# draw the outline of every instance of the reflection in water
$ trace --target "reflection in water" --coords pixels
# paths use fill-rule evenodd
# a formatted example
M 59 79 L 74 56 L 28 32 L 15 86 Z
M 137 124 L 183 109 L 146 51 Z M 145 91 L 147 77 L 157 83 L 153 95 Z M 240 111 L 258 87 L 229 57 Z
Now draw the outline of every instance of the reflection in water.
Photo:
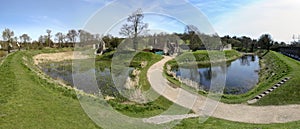
M 249 66 L 250 65 L 250 61 L 248 60 L 248 56 L 244 56 L 239 59 L 241 64 L 241 65 L 245 66 L 245 65 Z
M 174 71 L 177 73 L 177 76 L 181 76 L 181 78 L 188 78 L 199 83 L 203 88 L 205 90 L 209 89 L 211 84 L 211 80 L 214 79 L 218 80 L 219 79 L 223 79 L 217 74 L 221 73 L 225 73 L 226 71 L 226 78 L 225 89 L 224 93 L 229 94 L 241 94 L 246 92 L 253 88 L 258 82 L 259 76 L 257 72 L 254 72 L 260 69 L 259 64 L 259 60 L 257 56 L 244 56 L 234 61 L 230 62 L 227 63 L 227 66 L 223 66 L 207 67 L 198 68 L 198 73 L 196 74 L 192 72 L 196 70 L 193 70 L 185 68 L 181 68 L 180 67 L 178 71 Z M 193 73 L 195 75 L 199 75 L 199 79 L 193 77 Z M 211 69 L 214 68 L 214 70 Z
M 256 59 L 254 55 L 251 56 L 251 61 L 254 62 L 256 61 Z
M 119 93 L 115 87 L 114 87 L 111 75 L 110 70 L 109 68 L 97 67 L 93 69 L 89 69 L 79 70 L 76 72 L 72 71 L 72 63 L 70 62 L 60 62 L 58 63 L 42 64 L 42 69 L 46 74 L 55 79 L 61 80 L 65 82 L 67 84 L 71 86 L 74 86 L 73 80 L 73 76 L 80 79 L 79 84 L 81 81 L 86 85 L 90 85 L 94 84 L 91 79 L 93 79 L 88 75 L 91 75 L 91 73 L 95 73 L 96 77 L 97 80 L 98 88 L 93 86 L 77 87 L 78 88 L 88 93 L 95 94 L 99 93 L 99 91 L 101 91 L 103 95 L 107 95 L 117 97 L 115 96 L 120 96 Z M 83 85 L 77 84 L 79 85 L 77 86 L 85 86 Z

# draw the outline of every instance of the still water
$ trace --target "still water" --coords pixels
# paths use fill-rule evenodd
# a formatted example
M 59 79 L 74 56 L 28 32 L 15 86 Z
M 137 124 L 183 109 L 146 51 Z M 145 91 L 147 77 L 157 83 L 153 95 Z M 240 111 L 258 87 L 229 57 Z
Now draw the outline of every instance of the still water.
M 49 76 L 55 79 L 60 80 L 67 84 L 71 86 L 81 86 L 76 88 L 84 91 L 88 93 L 95 94 L 99 93 L 101 91 L 103 95 L 115 96 L 119 95 L 117 90 L 113 85 L 112 76 L 111 78 L 110 68 L 97 67 L 84 69 L 76 72 L 72 70 L 72 62 L 68 61 L 64 62 L 61 62 L 45 64 L 41 65 L 42 69 L 42 71 L 46 73 Z M 93 79 L 96 77 L 96 82 L 98 86 L 94 86 Z M 75 77 L 81 79 L 78 81 L 73 81 L 73 77 Z M 83 85 L 78 83 L 83 82 Z M 91 76 L 91 74 L 95 75 L 95 76 Z M 78 82 L 75 85 L 74 82 Z
M 257 84 L 259 79 L 259 75 L 258 73 L 260 68 L 259 64 L 259 60 L 258 56 L 244 56 L 240 58 L 231 62 L 227 62 L 227 65 L 224 67 L 219 66 L 209 67 L 201 67 L 196 70 L 197 74 L 193 73 L 195 70 L 190 69 L 186 68 L 180 68 L 177 70 L 175 70 L 176 74 L 182 78 L 187 78 L 196 82 L 200 85 L 201 89 L 205 90 L 209 90 L 211 84 L 211 80 L 216 79 L 218 79 L 218 75 L 226 75 L 226 79 L 224 93 L 227 94 L 241 94 L 246 92 L 250 90 Z

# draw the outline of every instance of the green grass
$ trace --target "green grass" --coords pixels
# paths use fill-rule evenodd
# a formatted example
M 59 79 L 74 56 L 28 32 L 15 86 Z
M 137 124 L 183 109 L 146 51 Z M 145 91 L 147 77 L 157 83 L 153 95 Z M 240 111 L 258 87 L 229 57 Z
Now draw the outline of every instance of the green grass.
M 291 80 L 290 80 L 284 84 L 279 88 L 278 88 L 274 91 L 261 99 L 255 104 L 258 105 L 277 105 L 296 104 L 300 104 L 300 75 L 300 62 L 288 57 L 278 53 L 272 52 L 280 61 L 278 61 L 278 65 L 274 68 L 276 66 L 273 66 L 273 69 L 277 69 L 276 70 L 274 77 L 275 75 L 275 83 L 279 81 L 276 79 L 281 77 L 279 76 L 290 77 L 291 77 Z M 274 84 L 274 83 L 270 83 L 273 84 Z
M 76 97 L 75 92 L 63 87 L 50 83 L 40 78 L 32 71 L 24 65 L 22 58 L 24 53 L 22 52 L 17 52 L 7 57 L 0 69 L 0 87 L 1 91 L 0 98 L 0 118 L 1 128 L 52 128 L 98 128 L 89 118 L 84 112 L 81 107 Z
M 298 129 L 300 126 L 300 121 L 286 123 L 278 124 L 254 124 L 246 123 L 234 122 L 220 119 L 214 118 L 209 118 L 206 122 L 202 123 L 199 123 L 199 118 L 192 118 L 188 119 L 182 120 L 180 124 L 173 128 L 176 129 Z
M 198 64 L 199 65 L 209 65 L 213 62 L 230 61 L 242 56 L 242 54 L 234 50 L 217 51 L 215 50 L 211 51 L 203 50 L 197 50 L 199 51 L 191 52 L 186 52 L 178 56 L 173 60 L 167 62 L 167 64 L 171 65 L 171 67 L 178 67 L 178 65 L 189 65 L 189 62 L 194 62 Z M 225 60 L 224 58 L 225 55 Z

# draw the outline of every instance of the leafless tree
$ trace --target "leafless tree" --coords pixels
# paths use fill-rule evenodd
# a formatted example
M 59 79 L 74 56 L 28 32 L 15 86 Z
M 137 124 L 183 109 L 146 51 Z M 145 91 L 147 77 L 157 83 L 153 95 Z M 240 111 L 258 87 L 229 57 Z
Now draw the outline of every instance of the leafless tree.
M 71 42 L 75 43 L 76 42 L 76 38 L 78 35 L 77 31 L 73 29 L 71 30 L 69 30 L 68 34 L 67 32 L 67 37 L 70 41 Z
M 139 9 L 137 10 L 127 18 L 127 23 L 123 25 L 119 33 L 121 35 L 125 36 L 129 38 L 133 38 L 134 49 L 137 50 L 138 48 L 138 44 L 137 37 L 144 32 L 147 31 L 148 25 L 148 24 L 143 22 L 144 15 L 142 11 L 142 9 Z
M 10 43 L 11 43 L 13 39 L 12 39 L 14 35 L 14 32 L 9 29 L 6 28 L 3 32 L 2 34 L 3 40 L 6 40 L 7 42 L 7 50 L 9 54 L 10 52 Z
M 60 47 L 62 47 L 62 44 L 65 37 L 63 34 L 64 33 L 59 32 L 55 34 L 56 38 L 57 42 L 58 40 L 59 46 Z
M 50 40 L 51 36 L 51 33 L 52 31 L 48 29 L 46 31 L 48 35 L 47 40 L 48 38 L 48 44 L 50 48 L 51 46 Z
M 21 41 L 21 42 L 26 43 L 30 41 L 32 39 L 27 35 L 29 34 L 24 34 L 19 37 Z

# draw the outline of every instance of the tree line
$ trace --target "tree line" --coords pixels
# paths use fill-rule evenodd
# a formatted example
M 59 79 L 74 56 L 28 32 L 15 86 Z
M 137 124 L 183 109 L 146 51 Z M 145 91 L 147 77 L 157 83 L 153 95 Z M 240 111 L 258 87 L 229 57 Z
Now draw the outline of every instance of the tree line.
M 207 34 L 201 33 L 197 27 L 193 25 L 187 25 L 183 33 L 176 33 L 170 34 L 166 33 L 152 34 L 153 35 L 148 34 L 148 24 L 143 22 L 144 15 L 141 9 L 139 9 L 128 16 L 126 25 L 125 23 L 120 30 L 119 34 L 131 39 L 133 43 L 133 49 L 139 49 L 138 44 L 143 44 L 147 46 L 160 45 L 169 42 L 186 45 L 193 51 L 204 49 L 219 49 L 229 44 L 231 44 L 233 48 L 239 51 L 248 52 L 253 52 L 258 49 L 276 50 L 280 47 L 287 46 L 287 44 L 283 42 L 279 42 L 273 41 L 271 34 L 265 34 L 261 35 L 258 39 L 253 39 L 249 37 L 245 36 L 239 37 L 234 36 L 232 37 L 228 35 L 220 37 L 216 34 L 209 35 Z M 19 37 L 14 35 L 14 31 L 7 28 L 2 32 L 3 41 L 0 42 L 0 48 L 9 51 L 14 48 L 23 49 L 41 49 L 44 47 L 53 47 L 57 48 L 70 47 L 74 47 L 75 43 L 82 44 L 80 45 L 89 44 L 105 44 L 106 49 L 112 50 L 116 48 L 125 38 L 115 37 L 111 35 L 107 35 L 93 34 L 87 31 L 83 30 L 79 30 L 71 29 L 66 33 L 58 32 L 53 35 L 51 30 L 47 29 L 45 34 L 39 36 L 38 40 L 32 41 L 31 37 L 27 34 L 23 34 Z M 292 45 L 297 46 L 297 43 L 293 43 Z M 216 43 L 220 41 L 220 38 L 222 43 Z

